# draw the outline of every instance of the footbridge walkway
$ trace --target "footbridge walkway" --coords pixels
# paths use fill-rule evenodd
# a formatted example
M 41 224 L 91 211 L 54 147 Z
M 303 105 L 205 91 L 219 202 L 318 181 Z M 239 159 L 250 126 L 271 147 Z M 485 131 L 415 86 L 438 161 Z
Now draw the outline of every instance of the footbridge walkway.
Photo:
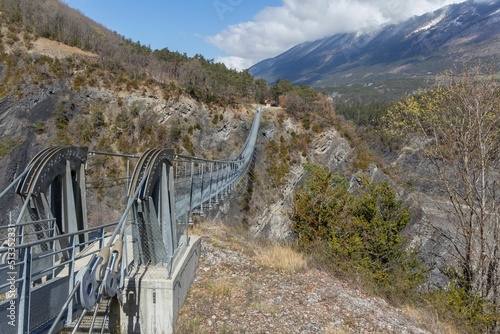
M 125 333 L 172 333 L 176 318 L 194 278 L 200 253 L 200 238 L 188 234 L 188 225 L 193 214 L 202 214 L 228 195 L 245 176 L 254 156 L 261 111 L 257 110 L 246 141 L 238 154 L 227 160 L 212 160 L 180 155 L 169 149 L 151 149 L 139 156 L 114 154 L 127 159 L 127 192 L 122 194 L 127 203 L 119 221 L 102 221 L 99 226 L 88 227 L 87 216 L 93 208 L 87 208 L 87 188 L 91 182 L 86 179 L 87 159 L 109 153 L 91 152 L 85 147 L 52 147 L 44 150 L 34 157 L 23 172 L 0 194 L 0 198 L 14 191 L 22 200 L 22 206 L 17 215 L 7 212 L 0 213 L 9 217 L 8 225 L 0 227 L 0 333 L 56 333 L 62 330 L 80 331 L 83 323 L 88 322 L 85 332 L 96 332 L 97 322 L 105 323 L 98 330 Z M 131 161 L 135 166 L 130 178 L 128 173 Z

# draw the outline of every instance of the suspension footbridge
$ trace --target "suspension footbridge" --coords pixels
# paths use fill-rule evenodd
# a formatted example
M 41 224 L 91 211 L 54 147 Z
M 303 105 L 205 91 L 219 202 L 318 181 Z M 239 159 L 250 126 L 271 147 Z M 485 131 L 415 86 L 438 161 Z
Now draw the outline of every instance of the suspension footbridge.
M 225 160 L 212 160 L 176 154 L 172 149 L 150 149 L 139 156 L 89 151 L 86 147 L 52 147 L 39 152 L 19 175 L 0 194 L 0 198 L 14 191 L 23 201 L 18 214 L 1 212 L 9 216 L 7 225 L 0 227 L 0 333 L 57 333 L 63 330 L 84 332 L 159 333 L 171 333 L 178 313 L 184 301 L 195 274 L 200 253 L 200 238 L 189 235 L 188 225 L 193 214 L 202 214 L 227 196 L 245 176 L 252 161 L 258 136 L 261 110 L 257 110 L 245 143 L 237 155 Z M 87 215 L 93 210 L 87 207 L 87 187 L 86 172 L 87 160 L 98 155 L 112 155 L 127 158 L 127 191 L 123 195 L 126 205 L 118 221 L 102 221 L 97 226 L 89 227 Z M 135 165 L 132 175 L 128 173 L 131 159 Z

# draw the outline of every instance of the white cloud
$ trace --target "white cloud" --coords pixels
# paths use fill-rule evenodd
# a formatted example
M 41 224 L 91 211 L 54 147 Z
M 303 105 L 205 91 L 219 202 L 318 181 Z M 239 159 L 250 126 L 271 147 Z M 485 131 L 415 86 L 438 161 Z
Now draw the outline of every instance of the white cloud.
M 217 63 L 221 63 L 225 64 L 227 68 L 234 69 L 240 71 L 248 68 L 254 64 L 254 62 L 248 59 L 247 59 L 240 57 L 233 56 L 230 56 L 226 57 L 219 57 L 215 60 Z
M 247 67 L 265 58 L 273 57 L 302 42 L 311 41 L 332 35 L 337 33 L 369 29 L 384 23 L 395 22 L 431 11 L 452 3 L 459 3 L 465 0 L 307 0 L 283 0 L 283 6 L 277 7 L 265 8 L 254 17 L 252 21 L 245 22 L 230 26 L 225 30 L 214 36 L 206 37 L 209 42 L 232 56 L 219 59 L 229 67 L 241 69 Z M 235 67 L 237 65 L 246 67 Z

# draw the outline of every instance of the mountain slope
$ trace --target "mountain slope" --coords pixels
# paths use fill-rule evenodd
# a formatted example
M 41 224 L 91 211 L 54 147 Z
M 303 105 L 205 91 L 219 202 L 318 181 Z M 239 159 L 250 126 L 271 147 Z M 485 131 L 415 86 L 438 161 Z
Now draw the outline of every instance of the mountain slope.
M 0 0 L 0 73 L 0 174 L 5 176 L 0 182 L 2 191 L 25 168 L 31 158 L 42 149 L 52 146 L 87 146 L 91 151 L 136 154 L 153 147 L 175 148 L 176 153 L 218 159 L 222 159 L 238 151 L 246 136 L 256 106 L 252 105 L 258 88 L 248 73 L 231 70 L 200 57 L 190 58 L 164 49 L 154 51 L 110 32 L 102 26 L 103 42 L 93 47 L 69 42 L 82 39 L 92 22 L 57 0 Z M 259 140 L 255 172 L 264 180 L 272 180 L 272 184 L 256 182 L 233 206 L 235 212 L 230 221 L 248 223 L 267 209 L 267 204 L 282 201 L 280 189 L 288 185 L 285 178 L 290 168 L 299 168 L 308 153 L 314 154 L 316 148 L 311 145 L 324 131 L 333 131 L 333 107 L 325 97 L 319 94 L 314 114 L 303 113 L 300 117 L 309 117 L 306 128 L 299 117 L 292 116 L 280 109 L 264 114 L 261 120 L 262 136 Z M 104 189 L 91 187 L 88 199 L 90 225 L 119 218 L 121 202 L 116 200 L 120 190 L 110 189 L 112 193 L 103 196 Z M 106 158 L 104 162 L 98 159 L 94 168 L 89 162 L 88 180 L 108 179 L 109 175 L 125 177 L 126 167 L 120 159 Z M 15 211 L 21 204 L 20 199 L 12 192 L 0 199 L 0 226 L 8 221 L 7 211 Z M 39 22 L 31 13 L 37 11 L 31 7 L 44 3 L 63 24 L 51 26 L 53 21 Z M 327 147 L 322 152 L 331 152 Z
M 338 34 L 312 42 L 302 43 L 274 58 L 262 61 L 250 68 L 250 74 L 263 78 L 272 84 L 278 79 L 287 79 L 295 83 L 305 84 L 322 87 L 374 82 L 397 77 L 423 77 L 436 74 L 463 62 L 473 60 L 493 60 L 500 56 L 500 1 L 485 3 L 477 3 L 471 0 L 463 3 L 444 7 L 434 12 L 412 18 L 399 24 L 388 25 L 371 32 Z
M 427 310 L 413 308 L 408 305 L 401 308 L 395 308 L 381 298 L 371 296 L 359 289 L 352 286 L 347 279 L 343 281 L 316 267 L 312 264 L 303 264 L 303 258 L 285 247 L 258 244 L 243 233 L 238 233 L 217 223 L 208 221 L 196 225 L 194 232 L 202 237 L 203 243 L 200 264 L 194 283 L 177 321 L 176 333 L 180 334 L 189 333 L 336 333 L 340 334 L 355 333 L 404 333 L 409 334 L 456 333 L 452 327 L 439 321 L 436 316 Z M 302 266 L 296 264 L 301 260 Z M 286 254 L 286 262 L 282 257 Z

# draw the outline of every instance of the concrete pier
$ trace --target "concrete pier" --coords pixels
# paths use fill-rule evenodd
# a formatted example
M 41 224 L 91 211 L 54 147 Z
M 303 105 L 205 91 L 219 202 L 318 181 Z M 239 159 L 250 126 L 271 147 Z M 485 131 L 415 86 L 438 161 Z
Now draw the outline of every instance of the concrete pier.
M 173 333 L 175 323 L 179 312 L 186 298 L 188 290 L 194 279 L 201 251 L 201 237 L 191 236 L 189 244 L 182 253 L 176 256 L 177 260 L 174 264 L 174 270 L 170 279 L 168 279 L 168 269 L 163 267 L 144 267 L 134 268 L 125 282 L 121 297 L 122 305 L 116 304 L 112 312 L 110 321 L 111 331 L 115 330 L 120 333 L 163 333 L 168 334 Z

